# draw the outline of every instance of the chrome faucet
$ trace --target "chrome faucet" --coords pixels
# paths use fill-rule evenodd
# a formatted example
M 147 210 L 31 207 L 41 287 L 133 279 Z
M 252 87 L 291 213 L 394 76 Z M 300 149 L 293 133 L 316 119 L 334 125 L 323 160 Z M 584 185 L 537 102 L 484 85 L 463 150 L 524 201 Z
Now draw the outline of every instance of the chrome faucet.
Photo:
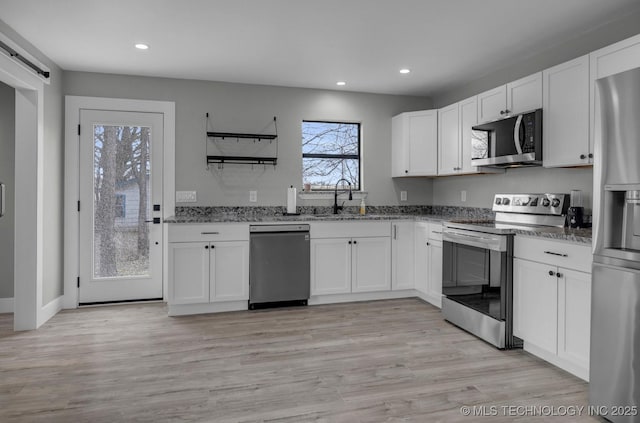
M 338 186 L 340 182 L 345 181 L 349 186 L 349 195 L 348 199 L 351 200 L 353 199 L 351 187 L 351 183 L 347 180 L 343 178 L 336 182 L 334 194 L 333 214 L 338 214 L 338 211 L 343 209 L 344 203 L 343 201 L 343 205 L 338 206 L 337 200 L 338 196 Z

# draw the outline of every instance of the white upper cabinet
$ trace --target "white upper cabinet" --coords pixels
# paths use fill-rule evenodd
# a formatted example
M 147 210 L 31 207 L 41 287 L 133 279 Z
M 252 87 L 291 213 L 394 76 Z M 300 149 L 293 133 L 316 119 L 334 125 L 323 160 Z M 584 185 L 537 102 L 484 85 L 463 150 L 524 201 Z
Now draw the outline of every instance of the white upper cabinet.
M 590 150 L 593 151 L 593 146 L 595 135 L 599 132 L 600 118 L 599 95 L 597 91 L 595 82 L 597 79 L 609 76 L 635 68 L 640 67 L 640 35 L 635 36 L 590 53 L 590 115 Z
M 503 85 L 480 94 L 477 96 L 478 106 L 478 121 L 481 123 L 492 121 L 504 117 L 506 108 L 506 85 Z
M 395 116 L 392 120 L 392 177 L 411 176 L 437 176 L 437 161 L 438 157 L 437 150 L 437 110 L 425 110 L 427 111 L 408 112 Z
M 589 56 L 585 55 L 576 59 L 553 67 L 543 71 L 543 163 L 544 167 L 554 167 L 588 165 L 592 162 L 592 152 L 589 141 Z
M 438 146 L 439 148 L 438 175 L 447 175 L 459 173 L 461 169 L 460 162 L 460 132 L 459 109 L 459 102 L 438 110 Z
M 542 72 L 536 73 L 485 92 L 477 96 L 478 102 L 478 122 L 483 123 L 499 119 L 511 115 L 537 109 L 542 107 Z
M 478 168 L 471 165 L 472 145 L 471 141 L 472 137 L 472 127 L 478 124 L 478 104 L 477 95 L 459 102 L 460 137 L 460 161 L 459 165 L 462 173 L 471 173 L 478 172 Z
M 543 89 L 542 88 L 542 72 L 539 72 L 507 84 L 507 114 L 511 115 L 529 111 L 541 108 L 543 103 L 542 98 Z

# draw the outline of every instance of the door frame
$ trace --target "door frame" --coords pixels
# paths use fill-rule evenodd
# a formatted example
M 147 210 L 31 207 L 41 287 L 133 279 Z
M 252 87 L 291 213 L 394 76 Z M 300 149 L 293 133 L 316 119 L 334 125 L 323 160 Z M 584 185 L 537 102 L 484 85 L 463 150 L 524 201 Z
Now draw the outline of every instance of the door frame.
M 15 162 L 21 164 L 15 168 L 15 184 L 21 186 L 21 190 L 15 190 L 15 213 L 14 230 L 16 235 L 14 241 L 14 331 L 36 329 L 58 311 L 56 300 L 52 301 L 53 307 L 43 304 L 44 228 L 44 90 L 45 82 L 34 73 L 4 54 L 0 54 L 0 81 L 15 89 Z
M 175 102 L 93 97 L 73 96 L 65 96 L 65 174 L 64 251 L 64 297 L 63 308 L 68 309 L 78 308 L 78 303 L 79 249 L 80 222 L 78 209 L 79 193 L 79 141 L 78 126 L 80 122 L 80 109 L 107 110 L 130 112 L 136 112 L 159 113 L 164 115 L 163 152 L 163 187 L 162 218 L 164 219 L 174 214 L 175 204 Z M 163 251 L 162 255 L 163 265 L 163 297 L 166 302 L 168 287 L 167 269 L 168 261 L 167 225 L 163 224 Z

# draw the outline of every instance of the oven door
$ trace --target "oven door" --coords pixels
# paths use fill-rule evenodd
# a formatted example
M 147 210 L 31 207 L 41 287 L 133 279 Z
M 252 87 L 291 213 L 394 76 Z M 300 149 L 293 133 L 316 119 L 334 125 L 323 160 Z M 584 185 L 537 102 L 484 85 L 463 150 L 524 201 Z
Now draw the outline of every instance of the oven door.
M 509 248 L 510 236 L 492 234 L 449 228 L 444 228 L 443 233 L 443 278 L 442 293 L 449 299 L 498 320 L 507 320 L 507 300 L 511 273 Z

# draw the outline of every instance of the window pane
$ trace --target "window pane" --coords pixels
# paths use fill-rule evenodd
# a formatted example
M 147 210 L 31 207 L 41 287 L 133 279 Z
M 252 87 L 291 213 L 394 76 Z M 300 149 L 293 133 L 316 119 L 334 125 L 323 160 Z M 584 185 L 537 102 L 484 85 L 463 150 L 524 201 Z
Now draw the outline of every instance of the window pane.
M 150 147 L 151 127 L 141 127 L 105 125 L 94 125 L 94 232 L 93 236 L 94 260 L 93 274 L 95 279 L 132 276 L 148 276 L 150 271 L 149 262 L 149 246 L 150 242 L 148 221 L 150 214 L 150 202 L 151 189 L 149 177 L 151 169 L 150 158 Z
M 303 158 L 303 178 L 305 183 L 311 183 L 311 189 L 334 189 L 337 181 L 344 178 L 352 183 L 352 189 L 359 190 L 359 161 L 352 159 L 327 159 Z
M 352 189 L 360 189 L 360 125 L 356 123 L 326 122 L 318 122 L 304 121 L 302 125 L 303 177 L 303 183 L 310 183 L 312 189 L 333 189 L 337 181 L 344 178 L 352 183 Z M 325 157 L 318 157 L 315 155 L 325 155 Z M 333 155 L 337 157 L 326 157 Z M 343 156 L 352 156 L 347 158 Z

